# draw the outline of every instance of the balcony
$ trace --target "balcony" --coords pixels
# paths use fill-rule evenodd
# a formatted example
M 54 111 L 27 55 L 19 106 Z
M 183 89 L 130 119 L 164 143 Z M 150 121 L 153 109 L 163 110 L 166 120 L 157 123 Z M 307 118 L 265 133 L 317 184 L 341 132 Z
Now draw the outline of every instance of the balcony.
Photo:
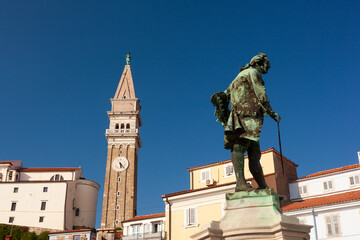
M 150 233 L 141 233 L 125 236 L 119 239 L 122 240 L 165 240 L 166 238 L 165 230 L 160 232 Z
M 129 134 L 133 133 L 132 134 L 134 133 L 138 133 L 138 129 L 106 129 L 106 135 L 110 135 L 108 134 L 115 135 L 128 134 L 131 133 Z

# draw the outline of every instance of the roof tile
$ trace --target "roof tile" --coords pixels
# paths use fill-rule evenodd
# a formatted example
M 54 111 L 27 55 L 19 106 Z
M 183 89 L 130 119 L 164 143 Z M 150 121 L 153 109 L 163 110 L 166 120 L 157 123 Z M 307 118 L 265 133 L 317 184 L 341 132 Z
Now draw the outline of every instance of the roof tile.
M 360 166 L 360 164 L 352 164 L 354 165 L 350 165 L 342 167 L 322 171 L 311 174 L 301 178 L 296 179 L 299 180 L 309 178 L 315 177 L 319 176 L 333 173 L 338 172 L 339 172 L 356 168 L 359 168 Z
M 346 202 L 357 200 L 360 200 L 360 190 L 356 190 L 358 191 L 353 191 L 337 194 L 321 197 L 305 199 L 299 202 L 293 202 L 289 204 L 282 207 L 283 211 L 290 211 L 300 209 L 308 208 L 318 206 L 327 205 Z

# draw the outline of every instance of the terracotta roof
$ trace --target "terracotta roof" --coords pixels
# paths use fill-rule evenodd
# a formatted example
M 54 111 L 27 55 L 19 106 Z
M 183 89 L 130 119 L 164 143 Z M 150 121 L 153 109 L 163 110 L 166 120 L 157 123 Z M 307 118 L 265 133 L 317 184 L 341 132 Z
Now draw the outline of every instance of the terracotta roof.
M 231 159 L 227 159 L 229 160 L 225 160 L 208 164 L 198 166 L 189 168 L 186 169 L 189 171 L 191 171 L 208 167 L 213 166 L 220 165 L 226 163 L 231 162 Z M 262 154 L 270 152 L 274 152 L 275 154 L 280 155 L 280 153 L 274 148 L 268 148 L 270 149 L 262 150 L 261 152 Z M 297 167 L 298 165 L 287 158 L 283 155 L 283 159 L 286 161 L 287 161 Z M 247 158 L 247 155 L 245 155 L 245 158 Z
M 13 161 L 0 161 L 0 164 L 8 164 L 13 165 L 12 162 Z
M 356 191 L 353 191 L 337 194 L 321 197 L 305 199 L 299 202 L 294 202 L 289 204 L 282 207 L 283 211 L 292 211 L 292 210 L 308 208 L 318 206 L 333 204 L 352 201 L 359 200 L 360 200 L 360 190 Z
M 178 195 L 194 192 L 203 190 L 210 189 L 223 186 L 231 185 L 237 183 L 234 181 L 230 182 L 211 186 L 209 186 L 203 188 L 191 189 L 177 192 L 164 195 L 162 195 L 162 198 L 175 196 Z M 264 177 L 275 175 L 275 173 L 271 173 L 271 174 L 264 175 Z M 248 178 L 247 181 L 254 180 L 254 178 Z
M 123 222 L 135 221 L 138 220 L 147 219 L 159 217 L 164 217 L 165 215 L 165 213 L 159 213 L 155 214 L 151 214 L 147 215 L 136 216 L 133 218 L 122 221 Z
M 297 180 L 309 178 L 315 177 L 319 176 L 333 173 L 338 172 L 339 172 L 356 168 L 359 168 L 360 166 L 360 164 L 352 164 L 354 165 L 350 165 L 342 167 L 332 169 L 318 172 L 308 175 L 304 177 L 298 178 Z
M 69 171 L 73 171 L 81 169 L 82 168 L 24 168 L 18 171 L 23 172 L 58 172 Z
M 64 233 L 77 232 L 90 231 L 94 231 L 91 229 L 78 229 L 74 230 L 70 230 L 60 231 L 48 233 L 51 234 L 55 234 Z

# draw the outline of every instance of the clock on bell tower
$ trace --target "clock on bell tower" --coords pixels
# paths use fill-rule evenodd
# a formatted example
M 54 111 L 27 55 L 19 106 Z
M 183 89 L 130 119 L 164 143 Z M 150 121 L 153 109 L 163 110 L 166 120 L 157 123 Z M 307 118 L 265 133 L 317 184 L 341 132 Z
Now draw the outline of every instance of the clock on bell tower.
M 141 146 L 141 141 L 139 133 L 139 128 L 142 124 L 140 114 L 141 109 L 138 98 L 136 98 L 130 65 L 130 54 L 126 54 L 126 64 L 118 85 L 114 98 L 111 99 L 111 111 L 107 112 L 110 122 L 109 127 L 105 133 L 108 144 L 108 149 L 106 167 L 101 225 L 100 233 L 102 239 L 110 239 L 109 234 L 113 236 L 114 229 L 121 226 L 121 222 L 127 219 L 133 218 L 136 214 L 137 194 L 137 176 L 138 150 Z

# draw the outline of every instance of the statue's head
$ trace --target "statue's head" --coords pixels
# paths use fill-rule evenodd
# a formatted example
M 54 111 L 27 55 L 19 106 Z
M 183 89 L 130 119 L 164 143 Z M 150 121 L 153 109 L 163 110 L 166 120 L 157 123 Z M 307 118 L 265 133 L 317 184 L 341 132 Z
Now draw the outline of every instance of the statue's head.
M 267 57 L 267 55 L 263 53 L 259 53 L 258 55 L 254 56 L 251 60 L 249 64 L 252 67 L 254 67 L 259 70 L 262 74 L 266 74 L 268 71 L 270 67 L 270 62 Z

